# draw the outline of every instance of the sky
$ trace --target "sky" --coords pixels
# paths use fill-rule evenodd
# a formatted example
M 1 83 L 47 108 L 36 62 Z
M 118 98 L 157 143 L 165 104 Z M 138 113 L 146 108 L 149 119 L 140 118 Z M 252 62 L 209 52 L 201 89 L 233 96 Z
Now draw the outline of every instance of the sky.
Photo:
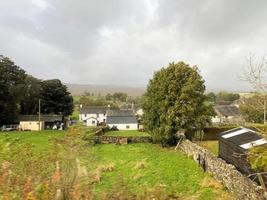
M 266 53 L 267 36 L 267 0 L 254 0 L 149 0 L 56 0 L 0 0 L 0 54 L 9 57 L 18 65 L 34 76 L 43 79 L 59 78 L 66 83 L 112 85 L 139 87 L 145 87 L 155 71 L 167 66 L 171 62 L 183 61 L 191 66 L 198 66 L 209 90 L 247 91 L 251 89 L 248 83 L 240 80 L 246 65 L 246 58 L 250 55 L 260 57 Z

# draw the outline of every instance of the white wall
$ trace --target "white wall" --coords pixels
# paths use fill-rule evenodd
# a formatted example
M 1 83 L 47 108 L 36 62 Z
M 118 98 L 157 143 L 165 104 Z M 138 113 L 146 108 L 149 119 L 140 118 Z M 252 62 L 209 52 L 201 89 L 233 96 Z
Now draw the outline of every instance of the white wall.
M 90 126 L 96 126 L 98 121 L 98 123 L 101 123 L 106 122 L 106 114 L 99 113 L 101 114 L 96 115 L 98 114 L 79 114 L 79 121 L 84 122 L 85 125 Z M 95 124 L 91 123 L 94 121 L 95 121 Z
M 25 131 L 23 130 L 38 131 L 39 129 L 39 121 L 20 121 L 20 126 L 21 130 Z M 41 121 L 40 124 L 40 129 L 43 130 L 44 128 L 44 121 Z
M 137 123 L 135 124 L 108 124 L 108 125 L 111 129 L 114 125 L 115 126 L 120 130 L 137 130 L 138 128 L 138 124 Z M 126 128 L 126 126 L 129 126 L 129 128 Z

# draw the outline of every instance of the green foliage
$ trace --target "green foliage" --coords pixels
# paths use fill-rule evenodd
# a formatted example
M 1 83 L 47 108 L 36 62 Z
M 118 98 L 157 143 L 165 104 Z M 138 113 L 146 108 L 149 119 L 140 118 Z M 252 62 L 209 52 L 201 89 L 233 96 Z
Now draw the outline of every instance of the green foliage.
M 64 116 L 71 115 L 73 111 L 74 106 L 73 103 L 73 99 L 69 92 L 68 91 L 66 86 L 62 84 L 60 80 L 56 79 L 52 79 L 54 80 L 47 80 L 42 82 L 41 85 L 41 90 L 40 97 L 41 95 L 42 104 L 41 108 L 43 114 L 48 114 L 52 113 L 57 114 L 63 114 Z
M 174 144 L 176 141 L 175 133 L 180 129 L 185 129 L 191 132 L 202 129 L 210 120 L 211 115 L 213 114 L 213 110 L 211 104 L 204 104 L 207 99 L 204 94 L 205 90 L 204 81 L 199 74 L 197 67 L 191 67 L 183 62 L 177 63 L 170 63 L 168 67 L 162 69 L 154 74 L 154 77 L 150 81 L 143 99 L 143 107 L 144 113 L 143 120 L 146 131 L 147 130 L 151 133 L 155 141 L 159 141 L 165 144 Z
M 215 103 L 216 101 L 216 97 L 215 93 L 211 92 L 210 91 L 207 95 L 208 102 L 209 101 Z
M 263 123 L 264 113 L 264 101 L 266 100 L 266 96 L 257 94 L 256 94 L 253 96 L 248 98 L 244 98 L 242 101 L 242 103 L 240 106 L 240 110 L 242 114 L 247 122 L 258 123 Z
M 252 166 L 252 168 L 257 169 L 263 170 L 263 171 L 267 172 L 267 146 L 265 145 L 263 146 L 255 147 L 250 150 L 248 156 L 250 162 Z
M 232 102 L 239 99 L 240 97 L 241 96 L 237 93 L 232 93 L 224 91 L 219 92 L 216 96 L 216 100 L 217 102 L 224 101 L 228 101 Z

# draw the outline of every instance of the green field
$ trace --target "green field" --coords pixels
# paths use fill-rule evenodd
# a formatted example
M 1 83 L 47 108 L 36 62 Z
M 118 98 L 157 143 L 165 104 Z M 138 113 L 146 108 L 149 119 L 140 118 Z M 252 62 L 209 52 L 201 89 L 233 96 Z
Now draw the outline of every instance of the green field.
M 123 136 L 127 137 L 134 136 L 151 136 L 146 132 L 141 132 L 137 130 L 123 130 L 119 131 L 111 131 L 106 133 L 105 135 L 110 136 Z
M 197 144 L 207 149 L 215 155 L 217 156 L 218 154 L 218 147 L 219 149 L 218 145 L 218 141 L 216 140 L 210 140 L 208 141 L 200 141 L 196 142 Z
M 68 199 L 151 199 L 152 196 L 156 199 L 233 199 L 222 187 L 219 183 L 201 170 L 194 161 L 183 154 L 172 149 L 163 149 L 159 146 L 154 144 L 102 145 L 89 146 L 86 141 L 82 140 L 85 130 L 81 128 L 76 129 L 72 128 L 68 132 L 56 131 L 30 132 L 18 132 L 0 133 L 0 166 L 2 166 L 0 173 L 0 199 L 54 199 L 58 190 Z

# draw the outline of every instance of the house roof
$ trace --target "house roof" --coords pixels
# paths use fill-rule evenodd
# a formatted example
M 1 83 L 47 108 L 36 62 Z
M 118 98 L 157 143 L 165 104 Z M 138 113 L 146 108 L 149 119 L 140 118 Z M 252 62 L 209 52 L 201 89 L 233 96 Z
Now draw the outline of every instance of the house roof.
M 61 115 L 54 115 L 50 114 L 52 115 L 48 114 L 50 115 L 41 115 L 40 120 L 42 121 L 49 122 L 62 121 L 63 116 Z M 19 121 L 37 121 L 39 120 L 39 116 L 37 115 L 20 115 L 18 118 Z
M 84 107 L 80 109 L 80 113 L 83 114 L 96 114 L 98 113 L 105 114 L 107 110 L 107 107 Z
M 238 107 L 231 105 L 216 105 L 215 107 L 215 111 L 220 114 L 224 116 L 239 116 L 241 115 L 240 113 L 240 109 L 239 111 Z
M 136 116 L 132 110 L 108 110 L 107 113 L 107 124 L 136 124 L 137 122 Z
M 122 117 L 123 116 L 135 116 L 134 112 L 131 110 L 107 110 L 107 117 L 110 116 Z
M 107 124 L 136 124 L 138 123 L 136 117 L 134 116 L 107 116 Z
M 220 138 L 221 138 L 230 142 L 244 149 L 248 149 L 255 146 L 258 146 L 267 144 L 267 142 L 264 138 L 257 134 L 257 132 L 253 131 L 253 130 L 242 127 L 240 127 L 238 128 L 232 129 L 224 132 L 220 134 Z

